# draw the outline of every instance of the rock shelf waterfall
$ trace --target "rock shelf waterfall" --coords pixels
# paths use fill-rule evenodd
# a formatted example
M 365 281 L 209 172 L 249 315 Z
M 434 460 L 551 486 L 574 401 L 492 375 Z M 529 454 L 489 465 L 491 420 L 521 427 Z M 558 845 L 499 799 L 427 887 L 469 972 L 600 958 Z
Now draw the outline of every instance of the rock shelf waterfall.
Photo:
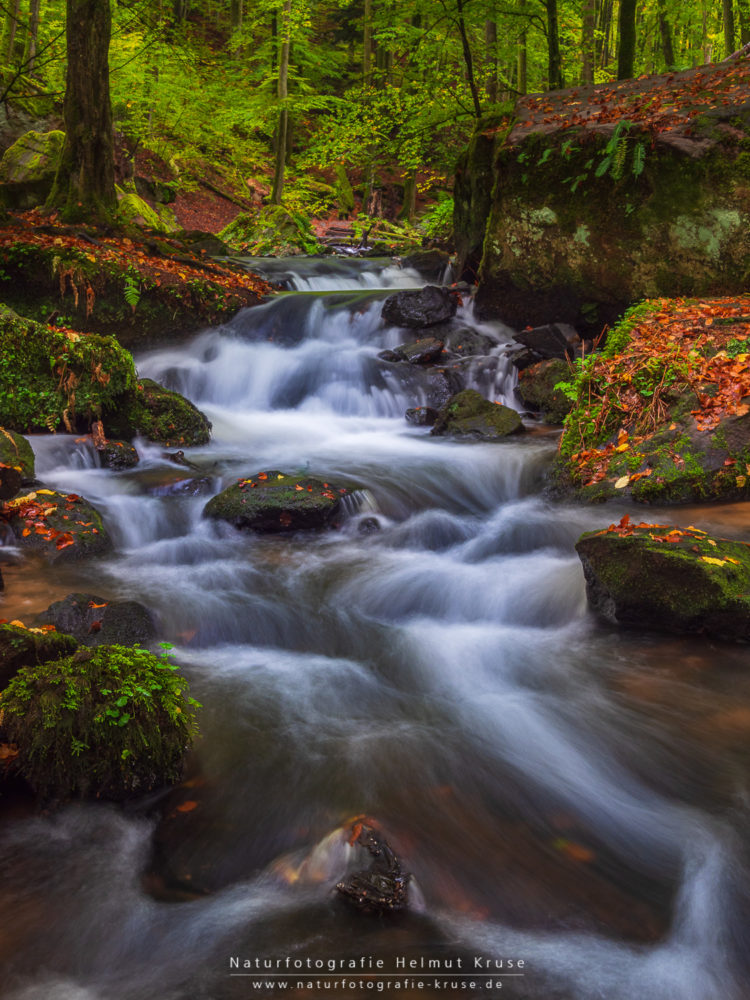
M 173 465 L 158 447 L 139 442 L 140 465 L 123 473 L 101 469 L 88 446 L 66 435 L 32 437 L 40 480 L 88 497 L 101 511 L 117 545 L 110 559 L 45 572 L 5 547 L 3 618 L 27 617 L 71 591 L 130 597 L 149 605 L 201 703 L 201 736 L 184 786 L 124 810 L 104 805 L 69 805 L 48 817 L 6 807 L 0 829 L 1 996 L 10 1000 L 195 1000 L 388 992 L 424 998 L 454 993 L 535 1000 L 744 1000 L 750 991 L 750 884 L 747 847 L 750 701 L 745 649 L 719 643 L 609 630 L 589 616 L 574 541 L 582 531 L 617 520 L 625 510 L 553 506 L 542 497 L 544 473 L 556 449 L 556 433 L 541 430 L 494 445 L 441 440 L 403 421 L 406 408 L 431 403 L 442 390 L 438 379 L 416 366 L 387 364 L 377 356 L 405 338 L 381 321 L 382 300 L 392 289 L 423 284 L 418 275 L 383 262 L 320 260 L 267 264 L 289 291 L 188 342 L 137 358 L 139 372 L 189 396 L 213 421 L 213 442 L 186 454 L 196 470 Z M 321 476 L 356 488 L 337 531 L 284 537 L 241 534 L 200 517 L 205 501 L 230 482 L 266 468 Z M 336 899 L 332 887 L 353 860 L 341 826 L 358 813 L 374 818 L 414 878 L 412 907 L 389 920 L 359 915 Z M 453 324 L 482 338 L 486 349 L 456 362 L 456 378 L 493 399 L 517 406 L 506 350 L 509 330 L 476 323 L 466 305 Z M 681 518 L 737 536 L 736 507 L 680 514 Z

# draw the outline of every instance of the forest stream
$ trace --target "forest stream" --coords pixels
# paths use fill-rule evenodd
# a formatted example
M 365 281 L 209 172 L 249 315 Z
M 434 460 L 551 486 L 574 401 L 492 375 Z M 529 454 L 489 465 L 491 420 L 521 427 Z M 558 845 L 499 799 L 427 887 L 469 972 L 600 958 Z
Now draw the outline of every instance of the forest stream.
M 40 481 L 85 496 L 102 512 L 117 549 L 109 559 L 46 570 L 3 549 L 6 590 L 0 610 L 4 618 L 28 617 L 71 591 L 138 599 L 152 610 L 199 702 L 201 733 L 183 786 L 135 805 L 73 804 L 45 816 L 5 801 L 0 829 L 1 997 L 12 1000 L 193 1000 L 388 993 L 429 998 L 452 994 L 553 1000 L 744 1000 L 750 980 L 750 858 L 749 854 L 750 692 L 746 648 L 714 641 L 610 629 L 590 615 L 575 541 L 582 532 L 617 521 L 628 507 L 553 505 L 542 494 L 559 433 L 526 420 L 528 433 L 497 443 L 456 443 L 404 422 L 405 409 L 429 402 L 430 385 L 414 366 L 384 364 L 377 355 L 405 338 L 380 318 L 385 295 L 424 283 L 417 273 L 385 261 L 326 259 L 247 263 L 291 289 L 188 342 L 136 357 L 138 372 L 186 395 L 214 422 L 211 445 L 185 453 L 196 470 L 174 465 L 159 447 L 138 442 L 141 464 L 123 473 L 101 469 L 91 446 L 65 435 L 31 437 Z M 207 499 L 238 477 L 272 469 L 316 475 L 353 488 L 336 531 L 270 537 L 239 532 L 200 516 Z M 360 814 L 371 817 L 412 876 L 406 912 L 376 916 L 359 913 L 333 890 L 354 860 L 345 825 Z M 507 327 L 475 322 L 469 300 L 454 321 L 486 338 L 487 353 L 460 361 L 465 384 L 519 409 Z M 679 509 L 678 521 L 734 538 L 746 533 L 747 505 Z M 675 523 L 676 513 L 649 509 L 647 519 Z

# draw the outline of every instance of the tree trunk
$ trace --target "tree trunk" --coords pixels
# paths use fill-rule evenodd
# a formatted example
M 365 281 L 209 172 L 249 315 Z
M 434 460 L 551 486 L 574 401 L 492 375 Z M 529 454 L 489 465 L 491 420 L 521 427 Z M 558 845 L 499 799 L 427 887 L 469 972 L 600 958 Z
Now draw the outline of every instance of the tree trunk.
M 659 26 L 662 44 L 662 49 L 667 70 L 675 69 L 675 60 L 671 28 L 668 18 L 665 0 L 657 0 Z
M 464 14 L 464 6 L 465 0 L 456 0 L 458 16 L 457 21 L 459 30 L 469 86 L 474 109 L 475 116 L 478 120 L 482 114 L 473 68 L 473 61 L 465 25 Z
M 485 25 L 485 39 L 486 51 L 485 55 L 486 73 L 486 89 L 488 100 L 492 103 L 497 103 L 498 99 L 497 52 L 497 22 L 493 20 L 486 20 Z
M 528 81 L 527 76 L 527 32 L 525 29 L 521 34 L 519 40 L 517 50 L 518 91 L 524 96 L 527 92 Z
M 363 84 L 365 88 L 370 87 L 372 80 L 372 62 L 373 54 L 372 31 L 372 0 L 365 0 L 364 5 L 363 28 Z
M 619 39 L 617 79 L 631 79 L 634 74 L 634 67 L 636 36 L 635 20 L 636 16 L 636 0 L 620 0 L 619 25 Z
M 242 0 L 231 0 L 230 8 L 232 28 L 236 30 L 242 28 L 243 16 L 243 4 Z
M 280 112 L 276 140 L 276 153 L 274 179 L 271 199 L 271 203 L 278 205 L 282 204 L 287 147 L 288 111 L 287 105 L 288 89 L 288 75 L 290 46 L 291 16 L 292 0 L 285 0 L 282 16 L 281 34 L 282 38 L 278 77 L 277 92 L 280 108 Z
M 20 10 L 20 0 L 15 0 L 12 7 L 7 7 L 5 15 L 2 36 L 0 40 L 0 60 L 10 63 L 12 60 L 12 55 L 18 23 L 18 19 Z
M 49 208 L 59 208 L 61 216 L 66 221 L 106 221 L 114 215 L 116 204 L 114 173 L 113 132 L 109 85 L 108 55 L 111 31 L 111 14 L 109 0 L 66 0 L 67 73 L 64 106 L 65 141 L 55 181 L 47 203 Z
M 187 6 L 188 0 L 173 0 L 173 14 L 174 20 L 178 23 L 183 22 L 187 16 Z
M 733 0 L 722 0 L 725 53 L 725 57 L 730 56 L 735 50 L 735 31 L 733 5 Z
M 740 45 L 743 47 L 750 42 L 750 0 L 737 0 L 737 5 L 739 17 L 740 33 Z
M 30 0 L 29 19 L 29 26 L 24 56 L 25 72 L 29 74 L 33 73 L 36 59 L 40 10 L 40 0 Z
M 596 0 L 583 0 L 582 13 L 582 35 L 581 39 L 582 55 L 582 82 L 584 86 L 594 84 L 594 75 L 596 51 L 595 42 Z
M 597 37 L 598 55 L 598 59 L 599 65 L 603 67 L 608 65 L 610 61 L 610 41 L 613 10 L 613 4 L 612 0 L 602 0 L 602 4 L 600 9 L 599 26 Z
M 398 215 L 399 219 L 411 222 L 415 218 L 416 212 L 417 180 L 417 172 L 414 168 L 406 175 L 404 183 L 404 194 L 402 207 Z
M 559 44 L 559 38 L 557 4 L 557 0 L 545 0 L 547 19 L 548 65 L 548 90 L 563 89 L 564 83 Z

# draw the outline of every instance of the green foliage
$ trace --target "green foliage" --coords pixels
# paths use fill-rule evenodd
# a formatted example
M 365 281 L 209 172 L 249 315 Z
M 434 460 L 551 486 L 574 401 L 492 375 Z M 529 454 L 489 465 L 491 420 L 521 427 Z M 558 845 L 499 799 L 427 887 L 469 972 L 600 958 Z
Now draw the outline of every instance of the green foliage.
M 130 273 L 126 273 L 123 280 L 124 288 L 124 297 L 126 302 L 134 313 L 140 299 L 141 295 L 141 286 L 137 279 Z
M 72 430 L 77 415 L 88 419 L 101 416 L 104 410 L 116 408 L 118 397 L 135 387 L 135 371 L 132 358 L 112 337 L 79 334 L 43 325 L 20 317 L 0 304 L 0 424 L 22 432 L 32 429 L 53 431 L 60 423 Z
M 451 240 L 453 233 L 454 202 L 452 197 L 444 197 L 420 219 L 420 225 L 429 237 L 442 240 Z
M 158 657 L 140 648 L 113 645 L 81 650 L 64 658 L 21 669 L 0 696 L 6 732 L 19 751 L 15 767 L 40 796 L 64 799 L 77 794 L 118 799 L 143 792 L 180 779 L 183 755 L 192 744 L 197 732 L 194 709 L 201 706 L 188 696 L 186 683 L 165 656 Z

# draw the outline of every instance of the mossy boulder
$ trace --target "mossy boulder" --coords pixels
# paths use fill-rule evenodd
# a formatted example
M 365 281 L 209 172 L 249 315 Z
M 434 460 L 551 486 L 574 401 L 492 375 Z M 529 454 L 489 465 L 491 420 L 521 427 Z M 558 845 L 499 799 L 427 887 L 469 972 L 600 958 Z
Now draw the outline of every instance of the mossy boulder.
M 2 518 L 6 521 L 16 538 L 17 544 L 26 549 L 40 553 L 50 563 L 70 562 L 107 553 L 112 547 L 111 539 L 96 508 L 86 500 L 76 494 L 68 494 L 38 486 L 35 490 L 19 495 L 6 503 L 2 511 Z
M 447 435 L 486 441 L 500 440 L 510 435 L 523 431 L 523 424 L 519 415 L 516 411 L 504 405 L 491 402 L 475 390 L 467 389 L 452 396 L 441 410 L 431 431 L 432 435 Z
M 571 370 L 565 362 L 558 360 L 546 360 L 533 365 L 519 372 L 518 390 L 525 406 L 540 412 L 544 422 L 551 424 L 562 424 L 568 414 L 572 409 L 573 403 L 561 390 L 555 389 L 555 385 L 570 378 Z
M 34 667 L 46 661 L 58 659 L 75 652 L 78 643 L 71 635 L 59 633 L 53 630 L 38 628 L 27 628 L 20 624 L 9 623 L 0 625 L 0 692 L 4 689 L 15 674 L 23 667 Z
M 10 499 L 19 491 L 24 480 L 34 479 L 34 454 L 29 442 L 21 435 L 0 426 L 0 501 Z
M 148 644 L 156 638 L 156 629 L 153 617 L 145 606 L 134 600 L 110 600 L 94 595 L 75 592 L 52 604 L 35 619 L 38 626 L 53 626 L 57 630 L 72 636 L 80 644 L 92 647 L 111 644 L 131 645 Z
M 418 329 L 444 323 L 451 319 L 457 311 L 457 297 L 449 289 L 442 286 L 427 285 L 421 289 L 407 289 L 401 290 L 386 298 L 382 308 L 382 318 L 386 323 L 396 326 Z
M 171 447 L 191 447 L 205 445 L 210 439 L 211 423 L 203 413 L 188 400 L 176 392 L 167 389 L 150 379 L 141 379 L 129 398 L 125 409 L 109 425 L 114 433 L 121 434 L 138 433 L 152 441 Z
M 26 319 L 0 304 L 0 425 L 18 431 L 67 429 L 71 431 L 87 429 L 90 421 L 119 409 L 123 395 L 136 389 L 136 375 L 131 355 L 112 338 L 60 329 Z
M 0 705 L 6 737 L 19 748 L 12 766 L 42 799 L 63 800 L 76 796 L 121 800 L 181 780 L 184 757 L 196 734 L 194 703 L 187 695 L 186 683 L 165 660 L 139 648 L 110 645 L 93 650 L 83 648 L 68 656 L 21 669 L 0 696 Z
M 143 198 L 134 191 L 124 191 L 120 188 L 116 188 L 118 201 L 117 208 L 117 219 L 126 225 L 131 224 L 167 233 L 178 232 L 180 228 L 175 220 L 173 211 L 164 205 L 153 207 Z
M 288 532 L 303 529 L 319 529 L 331 526 L 340 511 L 342 498 L 349 493 L 349 489 L 312 478 L 291 476 L 274 469 L 240 480 L 210 500 L 202 512 L 205 517 L 229 522 L 238 528 L 265 533 Z
M 750 277 L 750 190 L 747 146 L 750 130 L 745 104 L 750 70 L 736 63 L 731 84 L 724 66 L 707 66 L 648 80 L 620 81 L 616 97 L 623 119 L 613 120 L 610 85 L 586 90 L 560 91 L 542 102 L 536 95 L 519 99 L 513 128 L 474 142 L 460 164 L 456 198 L 457 244 L 473 261 L 482 252 L 475 306 L 478 317 L 499 319 L 517 328 L 561 321 L 596 334 L 640 298 L 735 294 L 747 290 Z M 486 221 L 479 237 L 478 218 Z
M 117 471 L 131 468 L 139 463 L 139 456 L 134 446 L 130 442 L 109 439 L 96 449 L 96 452 L 102 467 Z
M 661 525 L 633 526 L 622 522 L 603 531 L 585 533 L 575 547 L 583 565 L 589 602 L 595 611 L 607 621 L 629 626 L 682 634 L 705 634 L 732 640 L 750 640 L 750 547 L 744 543 L 713 538 L 694 528 L 682 529 Z
M 55 130 L 45 133 L 31 131 L 20 137 L 12 146 L 7 149 L 0 160 L 0 205 L 10 208 L 22 210 L 43 204 L 52 187 L 60 158 L 65 137 L 62 131 Z
M 242 213 L 219 233 L 220 239 L 226 242 L 232 250 L 245 252 L 257 256 L 290 256 L 318 252 L 320 248 L 307 219 L 298 213 L 292 212 L 279 205 L 269 205 L 254 213 Z

